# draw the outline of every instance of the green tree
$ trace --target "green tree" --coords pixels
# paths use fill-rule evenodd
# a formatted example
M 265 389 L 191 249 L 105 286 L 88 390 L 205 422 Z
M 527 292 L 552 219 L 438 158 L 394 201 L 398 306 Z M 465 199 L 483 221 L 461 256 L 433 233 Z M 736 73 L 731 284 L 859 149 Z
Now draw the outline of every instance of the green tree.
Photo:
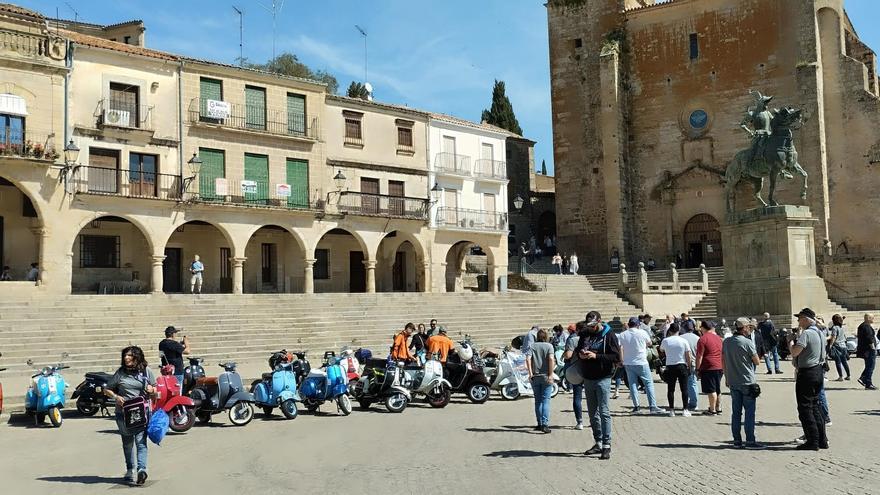
M 542 175 L 546 176 L 547 174 L 546 160 L 542 160 L 541 171 L 541 175 Z
M 347 96 L 351 98 L 355 98 L 364 100 L 368 100 L 369 93 L 363 83 L 352 81 L 347 90 Z
M 492 125 L 502 128 L 519 135 L 522 135 L 522 130 L 518 123 L 511 104 L 505 93 L 505 83 L 502 81 L 495 80 L 492 97 L 492 104 L 490 109 L 482 111 L 482 120 Z
M 285 52 L 263 64 L 250 63 L 245 60 L 242 61 L 242 66 L 249 68 L 270 72 L 287 76 L 314 80 L 320 82 L 327 84 L 329 93 L 334 94 L 338 91 L 338 81 L 334 76 L 322 70 L 314 70 L 309 67 L 300 61 L 296 55 L 288 52 Z

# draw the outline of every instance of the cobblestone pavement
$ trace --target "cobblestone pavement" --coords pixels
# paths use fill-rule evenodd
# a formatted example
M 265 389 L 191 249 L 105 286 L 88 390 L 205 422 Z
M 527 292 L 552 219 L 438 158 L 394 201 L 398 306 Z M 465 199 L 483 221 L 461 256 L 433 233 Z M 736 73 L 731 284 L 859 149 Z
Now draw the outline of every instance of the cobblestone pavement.
M 801 434 L 794 403 L 794 385 L 788 362 L 784 374 L 761 380 L 764 391 L 758 403 L 758 438 L 770 447 L 764 451 L 738 451 L 729 446 L 729 417 L 690 417 L 630 416 L 628 392 L 614 402 L 613 459 L 609 462 L 581 455 L 592 443 L 589 430 L 574 431 L 570 394 L 552 400 L 552 434 L 532 433 L 533 405 L 531 399 L 508 403 L 499 398 L 481 406 L 456 399 L 443 411 L 415 403 L 402 414 L 391 414 L 378 407 L 342 418 L 325 405 L 328 415 L 313 416 L 304 413 L 292 421 L 258 418 L 242 429 L 227 424 L 225 416 L 212 426 L 197 426 L 185 435 L 169 435 L 161 447 L 150 444 L 149 480 L 145 490 L 185 493 L 325 493 L 374 487 L 384 493 L 547 493 L 660 494 L 880 493 L 877 446 L 880 441 L 880 392 L 863 391 L 853 382 L 827 382 L 827 392 L 834 424 L 828 431 L 831 450 L 816 452 L 795 452 L 793 439 Z M 60 493 L 90 494 L 124 488 L 117 483 L 124 469 L 114 420 L 69 416 L 60 430 L 30 427 L 16 420 L 0 427 L 0 492 L 7 494 Z M 862 369 L 861 360 L 853 361 L 854 379 Z M 665 385 L 657 383 L 659 396 L 665 398 Z M 730 409 L 729 399 L 725 396 L 724 407 Z

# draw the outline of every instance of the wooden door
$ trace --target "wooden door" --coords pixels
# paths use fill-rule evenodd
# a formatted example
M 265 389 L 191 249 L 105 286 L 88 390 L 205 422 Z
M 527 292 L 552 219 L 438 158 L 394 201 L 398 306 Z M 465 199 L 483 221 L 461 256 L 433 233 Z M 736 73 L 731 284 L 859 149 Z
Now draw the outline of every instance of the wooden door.
M 288 200 L 288 206 L 304 208 L 309 206 L 309 164 L 307 160 L 295 159 L 286 159 L 286 170 L 287 184 L 289 184 L 291 189 L 291 194 Z
M 306 119 L 306 97 L 302 95 L 287 93 L 287 118 L 288 134 L 300 136 L 306 135 L 307 128 Z
M 224 248 L 220 248 L 220 292 L 223 293 L 232 293 L 232 280 L 231 253 L 231 249 L 223 247 Z
M 183 271 L 182 268 L 182 248 L 165 248 L 165 258 L 163 262 L 163 291 L 166 293 L 182 293 L 182 288 Z
M 208 78 L 200 78 L 200 121 L 211 123 L 220 124 L 224 121 L 221 119 L 208 118 L 208 100 L 219 101 L 223 101 L 222 81 Z
M 245 120 L 246 128 L 258 130 L 266 130 L 266 89 L 257 87 L 245 86 Z
M 350 279 L 349 284 L 351 293 L 361 293 L 366 292 L 366 268 L 363 263 L 364 259 L 364 254 L 360 251 L 351 251 L 350 256 L 349 271 Z
M 115 194 L 119 192 L 119 151 L 99 148 L 89 148 L 88 190 L 91 192 L 102 192 Z
M 695 268 L 702 264 L 709 266 L 721 266 L 723 262 L 723 257 L 719 222 L 712 216 L 708 214 L 698 214 L 690 219 L 685 226 L 684 239 L 688 257 L 685 261 L 690 268 Z
M 496 195 L 489 193 L 485 193 L 483 196 L 483 205 L 484 213 L 480 219 L 481 222 L 492 228 L 497 228 L 495 219 L 496 205 Z
M 202 160 L 202 165 L 199 174 L 199 188 L 198 192 L 200 200 L 213 201 L 222 201 L 226 198 L 217 195 L 216 184 L 218 178 L 225 178 L 225 152 L 222 150 L 199 148 L 199 156 Z
M 458 200 L 457 190 L 451 189 L 444 189 L 444 213 L 441 222 L 446 225 L 457 225 L 458 221 L 458 213 L 457 209 L 458 203 L 457 198 Z
M 269 197 L 269 167 L 268 156 L 264 155 L 248 154 L 246 152 L 244 165 L 245 171 L 245 181 L 252 181 L 256 184 L 255 189 L 250 190 L 244 194 L 245 201 L 251 203 L 262 204 L 266 204 Z
M 401 291 L 406 291 L 406 252 L 398 251 L 395 255 L 395 259 L 392 270 L 392 281 L 393 283 L 392 290 L 396 292 Z
M 377 214 L 379 211 L 379 179 L 369 178 L 361 178 L 361 184 L 360 189 L 362 193 L 361 204 L 362 212 L 368 214 Z
M 388 195 L 390 196 L 388 208 L 391 215 L 401 216 L 405 214 L 405 203 L 404 199 L 405 193 L 405 186 L 403 181 L 393 181 L 389 180 L 389 184 Z
M 157 156 L 137 153 L 130 153 L 129 176 L 129 195 L 134 196 L 156 197 L 157 191 L 156 187 L 158 167 L 157 161 Z
M 261 276 L 262 284 L 265 285 L 274 286 L 277 279 L 276 275 L 277 265 L 277 254 L 276 244 L 268 243 L 261 243 Z

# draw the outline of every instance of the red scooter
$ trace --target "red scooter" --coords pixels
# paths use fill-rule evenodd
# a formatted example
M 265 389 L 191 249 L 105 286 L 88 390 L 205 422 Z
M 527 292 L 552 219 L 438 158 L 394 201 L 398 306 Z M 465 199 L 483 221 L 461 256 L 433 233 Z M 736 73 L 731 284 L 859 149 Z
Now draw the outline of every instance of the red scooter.
M 162 409 L 169 415 L 169 426 L 172 431 L 180 433 L 188 431 L 194 424 L 196 419 L 193 400 L 189 397 L 182 395 L 180 385 L 174 374 L 174 366 L 169 364 L 161 367 L 161 376 L 157 378 L 157 393 L 152 402 L 152 410 Z

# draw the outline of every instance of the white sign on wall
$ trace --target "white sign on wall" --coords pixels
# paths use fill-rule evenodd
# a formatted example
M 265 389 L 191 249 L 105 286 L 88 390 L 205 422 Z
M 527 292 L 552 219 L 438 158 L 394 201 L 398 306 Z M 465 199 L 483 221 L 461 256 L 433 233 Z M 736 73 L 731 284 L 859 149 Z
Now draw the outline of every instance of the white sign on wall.
M 252 180 L 242 180 L 240 185 L 241 193 L 244 194 L 257 194 L 257 182 Z
M 226 178 L 215 178 L 215 194 L 218 196 L 225 196 L 229 195 L 228 188 L 228 182 Z
M 291 186 L 288 184 L 276 184 L 276 197 L 282 198 L 282 197 L 286 198 L 291 196 Z
M 227 102 L 215 100 L 206 100 L 206 117 L 214 119 L 224 119 L 228 117 L 230 113 L 230 104 Z

